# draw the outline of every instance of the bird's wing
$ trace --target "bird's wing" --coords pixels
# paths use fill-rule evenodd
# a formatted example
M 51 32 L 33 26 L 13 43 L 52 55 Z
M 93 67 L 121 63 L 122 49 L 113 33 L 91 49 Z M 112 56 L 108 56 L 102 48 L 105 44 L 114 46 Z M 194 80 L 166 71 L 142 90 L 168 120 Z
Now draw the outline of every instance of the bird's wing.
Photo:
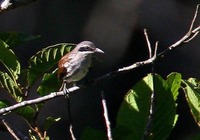
M 71 63 L 72 59 L 77 55 L 73 53 L 68 54 L 70 53 L 67 54 L 61 58 L 58 64 L 58 75 L 59 79 L 62 79 L 65 75 L 65 78 L 70 77 L 71 74 L 72 76 L 72 71 L 73 67 L 72 62 Z

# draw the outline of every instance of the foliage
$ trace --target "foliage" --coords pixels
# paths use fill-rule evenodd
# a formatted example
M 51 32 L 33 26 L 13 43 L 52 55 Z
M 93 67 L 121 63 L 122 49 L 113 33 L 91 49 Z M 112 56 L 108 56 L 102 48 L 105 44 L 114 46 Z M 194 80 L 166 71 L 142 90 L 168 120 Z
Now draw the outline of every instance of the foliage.
M 132 140 L 133 138 L 136 140 L 141 140 L 144 135 L 145 126 L 146 127 L 149 115 L 150 105 L 151 104 L 150 100 L 153 89 L 155 87 L 156 100 L 154 118 L 152 122 L 151 129 L 151 135 L 146 139 L 153 139 L 155 140 L 166 139 L 169 135 L 176 123 L 179 116 L 176 113 L 176 100 L 178 95 L 178 91 L 181 86 L 181 74 L 177 73 L 171 73 L 165 81 L 161 76 L 157 75 L 155 77 L 149 74 L 138 82 L 138 83 L 131 88 L 125 96 L 123 103 L 122 103 L 117 116 L 117 122 L 116 126 L 113 130 L 113 135 L 114 139 L 119 140 L 123 139 L 128 140 Z M 95 137 L 91 129 L 91 133 L 86 132 L 90 134 L 87 138 L 93 137 L 94 139 L 99 137 L 99 134 Z
M 114 140 L 122 139 L 129 140 L 133 139 L 138 140 L 142 139 L 149 119 L 152 92 L 154 92 L 156 101 L 155 104 L 155 108 L 151 124 L 150 135 L 148 135 L 147 139 L 167 139 L 176 124 L 178 117 L 176 110 L 177 105 L 176 101 L 179 94 L 179 89 L 184 89 L 186 100 L 191 110 L 193 118 L 194 118 L 198 126 L 200 126 L 200 83 L 196 78 L 191 78 L 187 80 L 183 79 L 180 73 L 170 73 L 165 80 L 158 74 L 155 75 L 149 74 L 134 85 L 126 94 L 119 110 L 116 120 L 116 126 L 112 131 Z M 43 96 L 49 94 L 50 92 L 57 91 L 61 84 L 57 77 L 57 71 L 56 66 L 59 59 L 72 48 L 76 44 L 62 43 L 47 47 L 38 52 L 30 58 L 28 68 L 22 69 L 19 61 L 12 49 L 22 43 L 38 38 L 38 36 L 27 35 L 18 33 L 11 32 L 9 33 L 0 33 L 0 63 L 4 66 L 0 71 L 0 88 L 5 90 L 12 98 L 17 103 L 25 100 L 24 98 L 37 80 L 41 80 L 41 84 L 37 88 L 38 96 Z M 47 117 L 42 126 L 37 126 L 37 118 L 44 104 L 42 103 L 33 106 L 25 106 L 12 112 L 15 113 L 22 117 L 30 126 L 29 134 L 31 139 L 50 139 L 46 132 L 53 124 L 60 120 L 60 118 L 56 118 L 51 116 Z M 106 139 L 106 135 L 105 132 L 91 128 L 87 128 L 82 134 L 81 139 Z M 11 105 L 9 100 L 0 100 L 0 108 L 4 108 Z
M 60 83 L 57 79 L 56 70 L 52 73 L 46 73 L 52 70 L 56 65 L 58 60 L 74 46 L 74 44 L 62 43 L 47 47 L 43 49 L 30 58 L 28 68 L 21 70 L 21 65 L 12 49 L 13 48 L 21 44 L 34 39 L 36 39 L 40 36 L 35 36 L 18 33 L 12 32 L 7 33 L 0 33 L 0 62 L 5 68 L 0 70 L 0 88 L 4 89 L 15 101 L 16 103 L 23 101 L 27 93 L 26 89 L 30 89 L 39 78 L 43 76 L 41 85 L 38 88 L 38 92 L 40 96 L 42 96 L 58 89 Z M 28 122 L 30 126 L 35 132 L 29 130 L 31 139 L 38 139 L 41 132 L 38 132 L 37 126 L 35 126 L 38 113 L 41 110 L 37 110 L 42 108 L 43 104 L 34 106 L 36 107 L 26 106 L 13 111 L 17 114 L 22 117 Z M 55 122 L 59 121 L 61 119 L 49 117 L 44 122 L 43 129 L 48 130 L 51 125 Z M 0 108 L 8 107 L 10 104 L 8 100 L 0 100 Z M 49 139 L 48 136 L 45 136 L 44 139 Z

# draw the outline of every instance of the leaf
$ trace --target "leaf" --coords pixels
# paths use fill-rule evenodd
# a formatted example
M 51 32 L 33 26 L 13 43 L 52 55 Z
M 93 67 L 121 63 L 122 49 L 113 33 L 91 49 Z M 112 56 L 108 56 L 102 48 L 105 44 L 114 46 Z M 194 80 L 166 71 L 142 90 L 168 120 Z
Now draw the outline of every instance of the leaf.
M 55 65 L 63 55 L 70 51 L 70 48 L 75 46 L 75 44 L 61 43 L 62 44 L 57 44 L 43 49 L 36 54 L 37 55 L 32 56 L 30 60 L 29 59 L 29 64 L 28 81 L 28 85 L 31 86 L 38 78 L 40 76 L 52 68 L 56 66 Z
M 9 106 L 11 104 L 6 100 L 0 100 L 0 109 L 4 108 Z
M 38 88 L 37 91 L 41 97 L 42 96 L 43 96 L 47 94 L 48 93 L 54 92 L 58 90 L 61 84 L 62 83 L 58 80 L 57 75 L 57 71 L 55 71 L 51 73 L 45 73 L 42 79 L 42 82 Z
M 19 115 L 23 117 L 29 122 L 33 121 L 34 118 L 36 113 L 34 109 L 33 108 L 29 106 L 24 106 L 26 107 L 19 108 L 14 111 Z
M 0 62 L 4 65 L 11 75 L 14 81 L 15 78 L 15 80 L 18 79 L 18 74 L 20 74 L 20 64 L 16 56 L 12 50 L 7 48 L 10 47 L 4 42 L 1 40 L 0 41 Z
M 191 113 L 192 113 L 193 117 L 200 128 L 200 81 L 194 78 L 191 78 L 186 81 L 183 81 L 183 83 L 184 83 L 186 87 L 184 89 L 186 90 L 184 90 L 186 94 L 185 93 L 187 101 L 189 105 Z
M 22 99 L 22 92 L 20 88 L 17 83 L 13 81 L 11 77 L 6 73 L 0 71 L 0 87 L 6 90 L 7 90 L 7 92 L 13 96 L 17 102 L 20 102 Z
M 155 88 L 155 93 L 156 99 L 155 110 L 151 128 L 151 135 L 146 139 L 153 139 L 155 140 L 166 139 L 170 133 L 175 124 L 177 119 L 176 110 L 176 106 L 175 102 L 178 90 L 180 87 L 180 83 L 181 79 L 180 74 L 176 73 L 171 73 L 166 81 L 162 79 L 159 75 L 156 75 L 153 82 L 153 76 L 150 74 L 138 82 L 126 95 L 118 113 L 117 118 L 117 126 L 114 130 L 114 138 L 117 139 L 119 138 L 115 137 L 120 135 L 122 139 L 130 140 L 134 137 L 135 140 L 139 140 L 143 138 L 144 133 L 147 123 L 149 115 L 150 102 L 150 98 L 154 86 Z M 121 130 L 123 130 L 121 134 Z
M 172 73 L 167 76 L 167 81 L 166 81 L 169 87 L 171 87 L 171 91 L 173 94 L 174 100 L 176 100 L 178 95 L 178 90 L 180 89 L 181 83 L 182 79 L 181 81 L 182 77 L 181 74 L 177 73 Z
M 81 140 L 107 140 L 106 134 L 102 131 L 98 130 L 88 127 L 83 131 L 83 132 L 81 136 Z
M 46 121 L 45 119 L 43 126 L 44 130 L 46 130 L 47 131 L 54 123 L 59 121 L 61 118 L 48 117 L 47 119 L 46 117 Z
M 17 46 L 25 42 L 31 41 L 32 40 L 37 39 L 41 36 L 38 36 L 40 35 L 36 36 L 25 34 L 14 32 L 0 32 L 0 39 L 4 41 L 5 43 L 9 45 L 9 47 L 12 47 Z

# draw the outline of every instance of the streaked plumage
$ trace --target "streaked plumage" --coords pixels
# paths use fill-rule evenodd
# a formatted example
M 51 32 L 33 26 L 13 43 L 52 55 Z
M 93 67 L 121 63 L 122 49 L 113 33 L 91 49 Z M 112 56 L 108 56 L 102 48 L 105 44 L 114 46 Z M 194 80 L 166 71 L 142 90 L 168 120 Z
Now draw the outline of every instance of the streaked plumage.
M 81 80 L 86 75 L 88 71 L 91 66 L 92 61 L 91 57 L 93 53 L 104 53 L 103 51 L 95 47 L 95 46 L 92 42 L 88 41 L 84 41 L 80 43 L 73 49 L 73 50 L 61 58 L 58 64 L 58 76 L 60 80 L 63 80 L 68 83 L 75 82 Z

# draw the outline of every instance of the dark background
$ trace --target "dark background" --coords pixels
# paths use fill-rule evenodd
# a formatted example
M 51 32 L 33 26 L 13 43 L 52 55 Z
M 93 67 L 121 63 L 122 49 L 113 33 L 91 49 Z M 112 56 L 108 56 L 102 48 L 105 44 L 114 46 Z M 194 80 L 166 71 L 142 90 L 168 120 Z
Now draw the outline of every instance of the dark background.
M 105 56 L 98 56 L 87 78 L 92 79 L 113 70 L 130 64 L 134 62 L 144 60 L 148 58 L 147 48 L 143 33 L 143 28 L 147 29 L 152 43 L 158 40 L 159 44 L 158 52 L 160 52 L 179 39 L 187 32 L 194 14 L 197 2 L 189 0 L 170 0 L 166 1 L 160 0 L 128 0 L 124 1 L 116 0 L 103 0 L 99 1 L 95 0 L 40 0 L 29 5 L 8 11 L 0 15 L 0 31 L 5 32 L 10 31 L 14 31 L 36 35 L 41 35 L 42 37 L 36 41 L 32 41 L 16 48 L 15 51 L 20 60 L 23 64 L 23 68 L 26 68 L 28 59 L 39 50 L 47 46 L 62 42 L 78 43 L 84 40 L 91 40 L 100 48 L 105 52 Z M 116 114 L 125 93 L 141 78 L 151 71 L 150 66 L 146 66 L 118 76 L 113 79 L 105 81 L 97 86 L 85 89 L 77 92 L 70 97 L 72 112 L 73 124 L 75 135 L 79 138 L 82 132 L 86 126 L 104 130 L 105 129 L 101 103 L 100 92 L 103 88 L 107 100 L 109 115 L 113 128 L 115 124 Z M 183 47 L 175 50 L 169 53 L 163 58 L 157 61 L 156 66 L 156 72 L 164 77 L 173 71 L 182 73 L 184 78 L 195 77 L 200 79 L 199 63 L 200 59 L 199 55 L 200 39 L 198 35 L 194 40 Z M 51 115 L 56 117 L 61 116 L 62 120 L 51 127 L 49 134 L 52 139 L 66 139 L 68 136 L 67 131 L 68 127 L 67 106 L 66 100 L 62 97 L 47 102 L 41 112 L 38 118 L 39 123 L 42 123 L 46 117 Z M 179 139 L 188 140 L 199 131 L 191 115 L 183 94 L 182 92 L 178 99 L 179 104 L 178 109 L 179 119 L 175 128 L 168 140 Z M 27 134 L 27 128 L 26 124 L 22 122 L 20 118 L 12 114 L 7 116 L 7 121 L 18 128 L 21 131 Z M 0 139 L 12 139 L 6 132 L 0 132 Z M 33 87 L 30 98 L 36 97 L 35 88 Z M 2 92 L 1 98 L 6 98 Z M 200 23 L 199 16 L 197 22 Z

